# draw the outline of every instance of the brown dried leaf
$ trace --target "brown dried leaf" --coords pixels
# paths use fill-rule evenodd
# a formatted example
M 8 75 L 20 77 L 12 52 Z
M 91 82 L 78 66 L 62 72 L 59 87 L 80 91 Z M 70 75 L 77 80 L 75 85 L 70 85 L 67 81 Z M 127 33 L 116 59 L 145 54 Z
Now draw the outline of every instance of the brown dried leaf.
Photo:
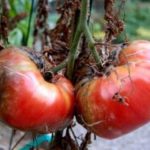
M 105 40 L 106 42 L 110 42 L 120 34 L 124 29 L 124 24 L 123 22 L 119 17 L 118 11 L 115 10 L 114 7 L 115 0 L 105 0 L 104 5 L 105 12 L 105 16 L 104 17 L 107 22 L 106 27 L 106 32 L 105 30 L 106 35 L 105 36 Z
M 66 43 L 68 45 L 70 41 L 70 37 L 72 30 L 71 31 L 72 27 L 72 22 L 74 22 L 74 18 L 76 14 L 76 11 L 78 11 L 80 7 L 80 0 L 73 0 L 75 1 L 70 0 L 66 0 L 63 6 L 62 6 L 58 8 L 57 9 L 58 13 L 62 14 L 61 15 L 57 23 L 56 27 L 52 30 L 50 31 L 50 35 L 52 43 L 57 40 L 58 41 L 62 41 Z

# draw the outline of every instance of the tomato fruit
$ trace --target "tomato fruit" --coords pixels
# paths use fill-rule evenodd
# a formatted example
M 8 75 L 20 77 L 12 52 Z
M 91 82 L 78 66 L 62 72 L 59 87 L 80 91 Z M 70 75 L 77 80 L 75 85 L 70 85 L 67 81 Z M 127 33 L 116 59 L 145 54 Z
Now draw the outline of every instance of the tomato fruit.
M 77 103 L 76 105 L 77 109 L 77 117 L 84 126 L 93 132 L 97 135 L 104 138 L 111 139 L 116 138 L 132 131 L 150 121 L 150 42 L 146 41 L 142 41 L 138 40 L 140 41 L 135 41 L 127 46 L 120 54 L 118 66 L 114 67 L 111 72 L 109 76 L 96 77 L 86 83 L 81 87 L 80 87 L 76 93 L 76 97 Z
M 25 130 L 35 130 L 41 132 L 52 132 L 63 128 L 67 126 L 71 121 L 73 116 L 74 106 L 74 90 L 72 84 L 65 77 L 61 76 L 57 79 L 55 83 L 50 83 L 44 80 L 44 78 L 35 64 L 29 57 L 26 52 L 22 51 L 17 48 L 13 47 L 5 49 L 0 52 L 0 108 L 1 120 L 10 126 L 18 129 Z
M 149 41 L 141 40 L 136 40 L 138 41 L 134 41 L 127 46 L 120 55 L 120 63 L 122 64 L 126 64 L 128 62 L 135 62 L 143 60 L 145 61 L 148 60 L 149 62 L 150 58 L 150 43 Z

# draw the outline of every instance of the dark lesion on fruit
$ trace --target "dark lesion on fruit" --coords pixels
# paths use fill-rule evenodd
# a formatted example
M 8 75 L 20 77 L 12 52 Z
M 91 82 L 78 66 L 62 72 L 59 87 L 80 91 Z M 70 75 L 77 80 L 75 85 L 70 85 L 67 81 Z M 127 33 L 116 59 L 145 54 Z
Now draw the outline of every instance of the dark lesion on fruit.
M 127 106 L 129 105 L 127 101 L 127 98 L 123 96 L 118 92 L 117 92 L 113 95 L 112 99 L 115 100 L 121 104 L 123 104 Z

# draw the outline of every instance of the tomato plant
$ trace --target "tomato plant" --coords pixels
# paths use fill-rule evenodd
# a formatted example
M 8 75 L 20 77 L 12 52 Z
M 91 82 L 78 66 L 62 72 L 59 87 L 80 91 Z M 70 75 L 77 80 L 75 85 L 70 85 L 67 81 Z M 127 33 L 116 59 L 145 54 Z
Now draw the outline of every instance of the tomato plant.
M 149 62 L 150 58 L 150 42 L 146 41 L 135 41 L 129 45 L 125 45 L 129 37 L 126 38 L 126 32 L 122 33 L 124 30 L 125 1 L 123 0 L 117 2 L 110 0 L 104 0 L 103 5 L 104 19 L 100 19 L 104 24 L 103 28 L 105 30 L 101 40 L 95 40 L 92 36 L 90 19 L 93 5 L 94 0 L 84 0 L 68 1 L 57 3 L 56 1 L 40 0 L 37 1 L 31 0 L 28 4 L 30 10 L 23 12 L 19 8 L 19 14 L 16 10 L 13 15 L 10 12 L 11 9 L 15 10 L 15 5 L 8 1 L 2 3 L 2 16 L 0 22 L 0 40 L 3 40 L 0 44 L 0 81 L 0 119 L 10 127 L 26 131 L 43 132 L 54 132 L 54 139 L 49 149 L 87 149 L 87 146 L 90 142 L 92 132 L 101 137 L 109 139 L 118 137 L 130 132 L 144 124 L 150 120 L 149 98 L 150 66 Z M 38 51 L 44 60 L 44 69 L 40 70 L 40 65 L 36 55 L 33 56 L 32 52 L 26 52 L 27 48 L 24 47 L 25 51 L 22 51 L 18 48 L 13 47 L 2 50 L 9 43 L 15 43 L 14 35 L 11 37 L 10 31 L 16 31 L 19 22 L 23 31 L 22 37 L 19 45 L 30 46 Z M 71 121 L 75 114 L 79 122 L 89 129 L 79 144 L 73 129 L 75 123 Z M 123 43 L 115 44 L 120 36 L 124 35 L 125 39 Z M 52 26 L 51 18 L 53 14 L 57 15 L 58 19 Z M 74 89 L 71 82 L 75 85 L 76 106 L 74 110 Z M 11 142 L 13 138 L 11 138 L 9 149 L 11 149 Z M 16 39 L 19 40 L 18 33 Z M 26 24 L 23 28 L 22 23 Z
M 67 126 L 71 121 L 73 116 L 74 106 L 74 100 L 73 87 L 69 80 L 62 76 L 58 77 L 54 83 L 50 83 L 44 80 L 44 78 L 35 64 L 29 57 L 26 52 L 22 51 L 17 48 L 14 47 L 5 49 L 0 52 L 0 108 L 1 120 L 10 126 L 18 129 L 25 130 L 35 130 L 41 132 L 53 132 L 57 130 L 61 129 Z
M 84 125 L 87 128 L 99 136 L 109 139 L 115 138 L 123 135 L 137 128 L 150 121 L 150 76 L 150 64 L 149 60 L 150 52 L 150 42 L 146 41 L 135 41 L 127 46 L 126 48 L 122 50 L 119 59 L 119 64 L 111 70 L 110 75 L 107 76 L 105 75 L 101 77 L 96 77 L 86 83 L 78 89 L 76 98 L 77 102 L 78 118 Z

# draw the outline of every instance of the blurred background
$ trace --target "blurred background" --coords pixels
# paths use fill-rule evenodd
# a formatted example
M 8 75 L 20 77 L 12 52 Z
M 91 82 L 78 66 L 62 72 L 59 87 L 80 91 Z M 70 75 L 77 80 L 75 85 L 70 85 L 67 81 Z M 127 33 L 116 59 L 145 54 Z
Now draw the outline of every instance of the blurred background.
M 150 40 L 150 21 L 149 17 L 150 13 L 150 1 L 148 0 L 116 0 L 116 7 L 120 9 L 120 16 L 123 20 L 125 24 L 125 29 L 123 33 L 118 37 L 117 41 L 120 42 L 124 41 L 126 37 L 128 40 L 141 39 L 145 39 Z M 16 15 L 20 14 L 20 17 L 22 14 L 22 18 L 17 20 L 19 20 L 14 27 L 12 27 L 9 33 L 9 43 L 15 45 L 25 45 L 25 39 L 28 33 L 28 25 L 30 20 L 31 22 L 29 39 L 27 45 L 31 47 L 32 47 L 33 41 L 33 31 L 35 27 L 35 21 L 37 10 L 37 0 L 8 0 L 9 2 L 9 17 L 13 19 Z M 104 27 L 105 23 L 104 18 L 104 4 L 103 0 L 93 0 L 94 5 L 93 3 L 92 11 L 90 27 L 94 37 L 97 39 L 102 39 L 104 36 Z M 56 11 L 56 4 L 61 3 L 63 4 L 64 0 L 49 0 L 49 6 L 50 6 L 48 18 L 47 23 L 48 28 L 54 28 L 55 25 L 59 17 L 59 15 Z M 31 5 L 34 4 L 32 12 L 32 18 L 31 20 L 29 19 L 30 15 Z

